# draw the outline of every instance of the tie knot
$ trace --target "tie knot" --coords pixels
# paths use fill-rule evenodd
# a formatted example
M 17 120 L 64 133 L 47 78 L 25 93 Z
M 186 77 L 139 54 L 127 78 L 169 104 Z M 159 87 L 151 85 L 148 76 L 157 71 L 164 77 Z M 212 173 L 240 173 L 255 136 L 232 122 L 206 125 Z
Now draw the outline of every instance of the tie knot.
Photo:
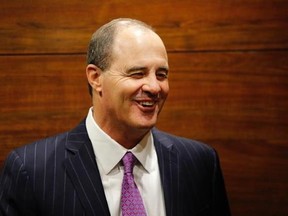
M 131 173 L 133 172 L 133 168 L 135 164 L 136 160 L 136 158 L 131 152 L 127 152 L 122 159 L 122 161 L 124 165 L 124 174 Z

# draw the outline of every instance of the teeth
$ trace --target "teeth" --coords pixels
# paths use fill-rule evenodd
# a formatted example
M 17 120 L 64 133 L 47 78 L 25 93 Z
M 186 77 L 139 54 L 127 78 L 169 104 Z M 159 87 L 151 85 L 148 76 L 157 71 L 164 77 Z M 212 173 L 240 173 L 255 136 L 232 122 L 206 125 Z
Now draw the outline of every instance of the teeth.
M 152 101 L 147 101 L 143 102 L 140 102 L 140 105 L 145 106 L 153 106 L 154 104 L 154 102 Z

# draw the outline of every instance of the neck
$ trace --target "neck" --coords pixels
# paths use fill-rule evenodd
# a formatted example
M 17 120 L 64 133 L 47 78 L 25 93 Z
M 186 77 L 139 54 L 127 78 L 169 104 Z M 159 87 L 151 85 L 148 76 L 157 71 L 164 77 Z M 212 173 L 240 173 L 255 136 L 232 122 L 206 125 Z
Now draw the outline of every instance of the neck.
M 94 120 L 101 129 L 114 140 L 122 146 L 127 149 L 131 149 L 135 147 L 143 138 L 150 130 L 150 128 L 137 128 L 121 126 L 114 124 L 110 122 L 110 123 L 106 120 L 101 118 L 101 116 L 98 116 L 96 111 L 94 109 L 93 116 Z
M 117 127 L 113 128 L 111 128 L 101 127 L 102 130 L 107 134 L 114 140 L 122 146 L 127 149 L 131 149 L 135 147 L 143 138 L 149 131 L 151 129 L 134 129 L 136 128 L 130 129 L 125 129 Z
M 135 147 L 143 138 L 148 132 L 149 131 L 144 131 L 136 133 L 129 131 L 130 132 L 119 134 L 121 133 L 115 134 L 117 133 L 113 134 L 116 135 L 113 137 L 111 136 L 114 140 L 122 146 L 127 149 L 131 149 Z M 109 133 L 108 134 L 109 136 Z

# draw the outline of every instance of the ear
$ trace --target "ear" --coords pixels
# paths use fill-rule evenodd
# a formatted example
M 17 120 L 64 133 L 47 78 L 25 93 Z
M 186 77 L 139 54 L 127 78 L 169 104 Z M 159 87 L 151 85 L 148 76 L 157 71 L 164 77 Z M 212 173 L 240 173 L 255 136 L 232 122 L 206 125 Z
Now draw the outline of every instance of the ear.
M 102 70 L 98 67 L 96 65 L 90 64 L 86 66 L 86 74 L 88 82 L 92 88 L 94 90 L 98 92 L 99 94 L 102 90 L 102 85 L 101 78 Z

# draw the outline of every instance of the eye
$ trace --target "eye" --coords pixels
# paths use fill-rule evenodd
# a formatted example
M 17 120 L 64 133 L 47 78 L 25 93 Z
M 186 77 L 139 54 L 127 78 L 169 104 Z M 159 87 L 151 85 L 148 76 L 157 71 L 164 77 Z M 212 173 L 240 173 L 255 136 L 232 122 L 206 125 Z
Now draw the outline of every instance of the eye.
M 164 80 L 168 78 L 168 71 L 166 70 L 159 70 L 161 71 L 157 71 L 156 74 L 157 78 L 160 80 Z
M 132 78 L 136 79 L 140 79 L 144 77 L 145 76 L 147 72 L 146 73 L 147 69 L 145 67 L 137 66 L 133 67 L 132 67 L 127 71 L 127 75 Z
M 143 78 L 145 75 L 146 74 L 142 71 L 138 71 L 136 73 L 136 71 L 128 75 L 131 77 L 137 79 Z

